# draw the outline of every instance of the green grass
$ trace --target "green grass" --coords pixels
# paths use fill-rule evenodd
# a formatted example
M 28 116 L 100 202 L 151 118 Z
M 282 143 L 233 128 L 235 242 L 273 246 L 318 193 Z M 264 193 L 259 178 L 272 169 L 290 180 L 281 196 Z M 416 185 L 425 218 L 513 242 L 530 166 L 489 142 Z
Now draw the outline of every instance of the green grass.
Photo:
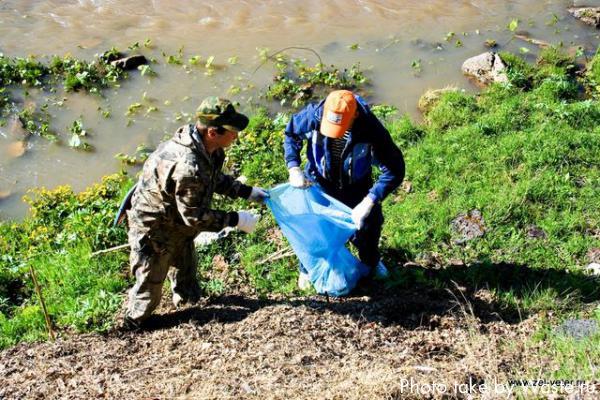
M 91 252 L 124 243 L 125 233 L 122 228 L 112 228 L 112 221 L 118 200 L 130 182 L 123 174 L 104 178 L 103 182 L 79 194 L 75 194 L 67 187 L 60 187 L 52 191 L 41 189 L 31 194 L 30 202 L 32 215 L 20 224 L 10 223 L 0 223 L 0 247 L 3 255 L 0 260 L 0 349 L 22 341 L 40 340 L 46 337 L 44 320 L 38 297 L 35 293 L 29 270 L 31 264 L 36 274 L 49 312 L 55 325 L 61 330 L 82 332 L 91 330 L 103 331 L 112 326 L 114 313 L 119 309 L 124 291 L 128 284 L 124 274 L 127 269 L 127 253 L 117 252 L 97 257 L 91 257 Z
M 597 282 L 582 274 L 589 248 L 600 247 L 600 165 L 600 104 L 597 97 L 598 54 L 584 75 L 575 73 L 574 61 L 552 48 L 531 66 L 515 55 L 503 54 L 508 64 L 510 84 L 493 86 L 476 95 L 454 91 L 446 93 L 427 112 L 424 123 L 418 124 L 406 116 L 396 116 L 394 107 L 381 105 L 374 108 L 404 152 L 411 191 L 396 190 L 384 204 L 385 222 L 382 246 L 385 262 L 395 270 L 385 289 L 390 292 L 416 288 L 448 289 L 460 284 L 474 291 L 482 288 L 490 290 L 499 316 L 513 324 L 535 313 L 553 313 L 554 318 L 545 322 L 532 339 L 557 366 L 542 372 L 546 378 L 569 379 L 599 377 L 585 357 L 598 361 L 598 336 L 582 342 L 554 335 L 550 324 L 573 315 L 586 315 L 600 300 Z M 0 347 L 45 338 L 44 320 L 26 268 L 31 264 L 37 271 L 53 321 L 61 331 L 102 331 L 109 328 L 128 285 L 126 251 L 90 258 L 90 252 L 126 242 L 124 229 L 109 227 L 119 199 L 132 181 L 116 175 L 79 196 L 64 188 L 36 193 L 32 202 L 32 216 L 21 223 L 0 222 Z M 255 207 L 242 200 L 232 201 L 217 196 L 214 207 L 229 210 L 254 208 L 264 216 L 255 235 L 236 233 L 199 251 L 201 285 L 207 295 L 218 296 L 243 286 L 259 294 L 296 294 L 297 262 L 294 256 L 263 264 L 257 263 L 288 244 L 274 232 L 275 222 L 264 207 Z M 289 115 L 270 116 L 264 109 L 255 109 L 248 129 L 228 154 L 227 169 L 238 175 L 245 175 L 249 184 L 269 187 L 287 179 L 282 147 L 283 131 Z M 475 209 L 482 211 L 485 228 L 484 236 L 461 243 L 450 225 L 454 217 Z M 532 226 L 545 232 L 541 239 L 527 236 Z M 395 268 L 407 261 L 415 261 L 428 267 Z M 213 268 L 213 258 L 219 254 L 222 271 Z M 458 259 L 463 266 L 451 266 Z
M 578 380 L 590 382 L 598 379 L 600 375 L 598 368 L 598 360 L 600 360 L 600 330 L 588 337 L 577 338 L 568 335 L 555 329 L 556 323 L 550 323 L 547 319 L 532 338 L 532 344 L 540 345 L 542 355 L 553 361 L 551 365 L 534 368 L 530 371 L 531 377 L 542 376 L 557 380 Z M 560 320 L 571 319 L 588 319 L 596 322 L 600 328 L 600 306 L 591 313 L 566 313 Z

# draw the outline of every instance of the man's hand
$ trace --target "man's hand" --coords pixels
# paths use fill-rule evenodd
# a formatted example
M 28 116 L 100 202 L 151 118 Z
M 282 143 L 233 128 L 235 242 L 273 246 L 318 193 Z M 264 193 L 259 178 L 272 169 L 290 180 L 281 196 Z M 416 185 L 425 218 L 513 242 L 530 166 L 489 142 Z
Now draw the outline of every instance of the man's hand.
M 250 233 L 254 232 L 257 223 L 260 217 L 246 211 L 238 211 L 238 223 L 236 226 L 238 229 L 246 233 Z
M 305 176 L 300 167 L 293 167 L 288 170 L 289 174 L 289 182 L 291 186 L 298 188 L 304 188 L 308 186 L 307 183 Z
M 366 219 L 370 213 L 372 209 L 375 204 L 373 200 L 369 196 L 365 196 L 365 197 L 352 211 L 351 216 L 353 221 L 359 230 L 363 227 Z
M 250 195 L 248 198 L 249 201 L 260 203 L 264 202 L 264 199 L 269 197 L 269 196 L 268 192 L 264 189 L 260 187 L 252 187 L 252 190 Z

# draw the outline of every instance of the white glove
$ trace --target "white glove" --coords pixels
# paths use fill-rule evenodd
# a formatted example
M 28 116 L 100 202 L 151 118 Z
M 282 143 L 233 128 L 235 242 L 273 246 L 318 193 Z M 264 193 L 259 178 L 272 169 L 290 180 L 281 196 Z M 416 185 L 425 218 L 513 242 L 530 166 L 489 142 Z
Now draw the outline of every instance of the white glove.
M 238 223 L 236 226 L 238 229 L 246 233 L 251 233 L 255 230 L 259 217 L 249 212 L 245 211 L 238 211 Z
M 268 192 L 264 189 L 259 187 L 252 187 L 252 190 L 250 195 L 247 200 L 254 202 L 261 203 L 265 200 L 264 199 L 269 197 L 269 196 Z
M 373 200 L 369 196 L 365 196 L 365 198 L 352 210 L 351 217 L 353 221 L 359 230 L 363 228 L 364 222 L 370 213 L 372 209 L 375 204 Z
M 307 184 L 306 179 L 303 172 L 302 172 L 301 168 L 296 166 L 289 169 L 289 182 L 291 186 L 298 188 L 303 188 L 307 187 Z

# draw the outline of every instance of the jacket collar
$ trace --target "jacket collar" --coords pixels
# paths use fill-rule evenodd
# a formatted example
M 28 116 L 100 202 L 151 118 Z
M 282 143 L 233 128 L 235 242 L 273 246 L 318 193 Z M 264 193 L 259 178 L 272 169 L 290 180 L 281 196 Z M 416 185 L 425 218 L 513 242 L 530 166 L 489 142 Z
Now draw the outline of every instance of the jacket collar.
M 196 153 L 204 157 L 208 160 L 212 160 L 211 155 L 207 152 L 205 147 L 202 141 L 201 135 L 194 124 L 190 124 L 180 127 L 175 133 L 173 138 L 173 142 L 189 148 Z

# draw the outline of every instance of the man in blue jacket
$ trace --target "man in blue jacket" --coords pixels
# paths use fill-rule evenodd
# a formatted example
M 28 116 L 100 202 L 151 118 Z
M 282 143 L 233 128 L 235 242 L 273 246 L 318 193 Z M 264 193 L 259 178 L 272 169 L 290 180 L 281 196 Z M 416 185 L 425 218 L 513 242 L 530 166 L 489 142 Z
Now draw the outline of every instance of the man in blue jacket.
M 311 183 L 318 183 L 325 192 L 352 208 L 352 218 L 358 229 L 351 242 L 358 248 L 360 261 L 371 267 L 375 277 L 384 278 L 390 274 L 381 261 L 378 244 L 384 219 L 380 203 L 401 184 L 405 173 L 405 167 L 402 153 L 393 141 L 389 133 L 369 108 L 364 99 L 348 90 L 338 90 L 330 93 L 326 99 L 318 104 L 310 104 L 292 117 L 285 130 L 284 148 L 286 164 L 289 172 L 289 181 L 292 186 L 302 188 Z M 301 289 L 307 289 L 310 284 L 307 272 L 301 264 L 298 284 Z M 301 160 L 300 153 L 305 139 L 307 143 L 307 164 L 304 172 L 300 169 Z M 382 170 L 377 181 L 373 183 L 372 170 L 373 163 Z

